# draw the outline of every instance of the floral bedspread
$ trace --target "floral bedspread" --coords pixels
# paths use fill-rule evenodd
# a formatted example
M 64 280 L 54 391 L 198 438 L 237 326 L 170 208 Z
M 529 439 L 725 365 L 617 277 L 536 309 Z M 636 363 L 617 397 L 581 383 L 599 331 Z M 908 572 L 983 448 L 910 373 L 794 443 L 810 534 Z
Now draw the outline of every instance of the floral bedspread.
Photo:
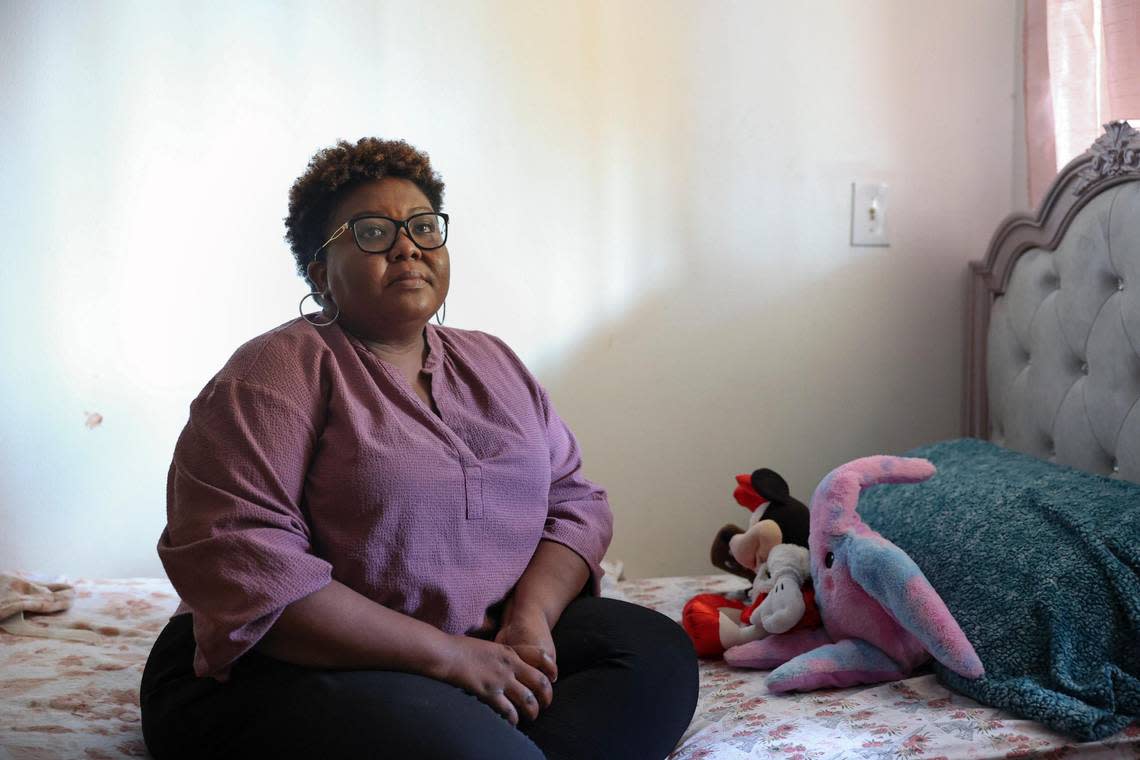
M 28 615 L 23 627 L 51 637 L 15 635 L 0 631 L 0 760 L 107 760 L 147 756 L 139 722 L 138 688 L 146 658 L 153 643 L 179 602 L 167 579 L 75 580 L 75 594 L 69 610 L 48 615 Z
M 763 683 L 766 672 L 728 668 L 721 660 L 708 660 L 700 664 L 700 695 L 694 719 L 671 760 L 738 760 L 758 758 L 805 760 L 912 758 L 934 760 L 958 758 L 1140 758 L 1140 725 L 1134 724 L 1104 742 L 1078 744 L 1044 726 L 977 703 L 945 688 L 929 673 L 895 683 L 785 695 L 770 694 Z M 628 580 L 608 587 L 608 594 L 650 607 L 679 621 L 684 602 L 699 593 L 725 593 L 746 587 L 744 581 L 728 575 Z
M 732 670 L 719 660 L 701 662 L 701 692 L 694 720 L 672 756 L 673 760 L 734 760 L 746 758 L 830 759 L 926 758 L 1140 758 L 1140 726 L 1135 725 L 1103 742 L 1077 745 L 1033 722 L 1021 720 L 948 691 L 929 674 L 890 684 L 785 696 L 768 694 L 760 671 Z M 0 633 L 0 760 L 64 759 L 107 760 L 146 756 L 139 723 L 138 686 L 149 648 L 177 605 L 177 598 L 166 579 L 76 580 L 73 604 L 66 612 L 28 616 L 26 625 L 74 635 L 77 640 Z M 729 575 L 604 582 L 604 593 L 653 608 L 678 620 L 685 600 L 701 592 L 725 592 L 743 588 L 744 582 Z

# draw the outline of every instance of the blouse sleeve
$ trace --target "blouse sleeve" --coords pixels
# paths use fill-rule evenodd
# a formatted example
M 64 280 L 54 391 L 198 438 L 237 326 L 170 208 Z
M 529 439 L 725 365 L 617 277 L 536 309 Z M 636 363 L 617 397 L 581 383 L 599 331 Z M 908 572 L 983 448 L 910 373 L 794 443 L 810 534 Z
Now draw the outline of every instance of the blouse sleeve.
M 553 408 L 544 389 L 542 394 L 550 452 L 551 478 L 548 513 L 542 538 L 563 544 L 580 555 L 589 567 L 594 595 L 600 594 L 600 585 L 603 572 L 600 565 L 612 537 L 612 514 L 606 492 L 583 476 L 580 452 L 574 435 Z
M 331 565 L 313 553 L 310 532 L 301 507 L 305 476 L 316 442 L 314 420 L 276 392 L 238 380 L 214 380 L 192 404 L 189 420 L 176 446 L 167 484 L 168 522 L 157 549 L 169 578 L 192 614 L 197 649 L 194 662 L 196 674 L 225 678 L 232 663 L 256 644 L 272 626 L 286 606 L 326 586 L 331 580 Z

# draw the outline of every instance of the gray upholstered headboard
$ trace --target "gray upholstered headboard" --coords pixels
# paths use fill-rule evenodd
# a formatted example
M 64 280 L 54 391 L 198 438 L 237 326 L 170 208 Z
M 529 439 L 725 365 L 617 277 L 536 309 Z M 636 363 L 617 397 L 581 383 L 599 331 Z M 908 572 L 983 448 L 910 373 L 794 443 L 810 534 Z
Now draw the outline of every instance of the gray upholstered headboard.
M 1140 134 L 1125 122 L 1113 122 L 1090 150 L 1060 171 L 1036 215 L 1015 214 L 1005 220 L 994 235 L 985 259 L 971 265 L 963 426 L 966 435 L 989 439 L 1006 447 L 1099 474 L 1140 482 Z

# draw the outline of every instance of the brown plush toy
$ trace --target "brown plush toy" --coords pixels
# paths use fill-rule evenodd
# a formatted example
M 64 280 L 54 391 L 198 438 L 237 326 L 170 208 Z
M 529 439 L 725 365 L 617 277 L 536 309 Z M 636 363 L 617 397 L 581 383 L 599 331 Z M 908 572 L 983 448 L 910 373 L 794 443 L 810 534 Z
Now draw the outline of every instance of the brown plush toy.
M 744 533 L 743 529 L 734 524 L 726 524 L 715 535 L 710 551 L 710 560 L 714 566 L 726 572 L 746 579 L 751 583 L 755 578 L 756 573 L 736 561 L 730 550 L 731 537 Z

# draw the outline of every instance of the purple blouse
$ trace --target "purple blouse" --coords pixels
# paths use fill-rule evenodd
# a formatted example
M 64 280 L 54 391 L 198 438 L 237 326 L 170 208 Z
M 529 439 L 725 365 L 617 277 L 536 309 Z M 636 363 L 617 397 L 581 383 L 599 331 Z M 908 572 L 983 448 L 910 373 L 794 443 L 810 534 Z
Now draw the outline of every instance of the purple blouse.
M 489 610 L 504 599 L 526 568 L 541 538 L 556 541 L 574 550 L 588 563 L 596 586 L 601 574 L 599 565 L 612 535 L 612 516 L 605 492 L 582 476 L 580 454 L 573 435 L 553 409 L 544 390 L 506 344 L 484 333 L 428 326 L 426 364 L 438 417 L 416 394 L 397 368 L 376 357 L 358 340 L 337 327 L 320 330 L 298 318 L 244 344 L 192 403 L 188 422 L 177 443 L 166 486 L 168 522 L 157 547 L 166 572 L 194 619 L 197 675 L 225 676 L 231 664 L 266 633 L 287 605 L 322 588 L 334 578 L 376 602 L 452 633 L 489 633 Z

